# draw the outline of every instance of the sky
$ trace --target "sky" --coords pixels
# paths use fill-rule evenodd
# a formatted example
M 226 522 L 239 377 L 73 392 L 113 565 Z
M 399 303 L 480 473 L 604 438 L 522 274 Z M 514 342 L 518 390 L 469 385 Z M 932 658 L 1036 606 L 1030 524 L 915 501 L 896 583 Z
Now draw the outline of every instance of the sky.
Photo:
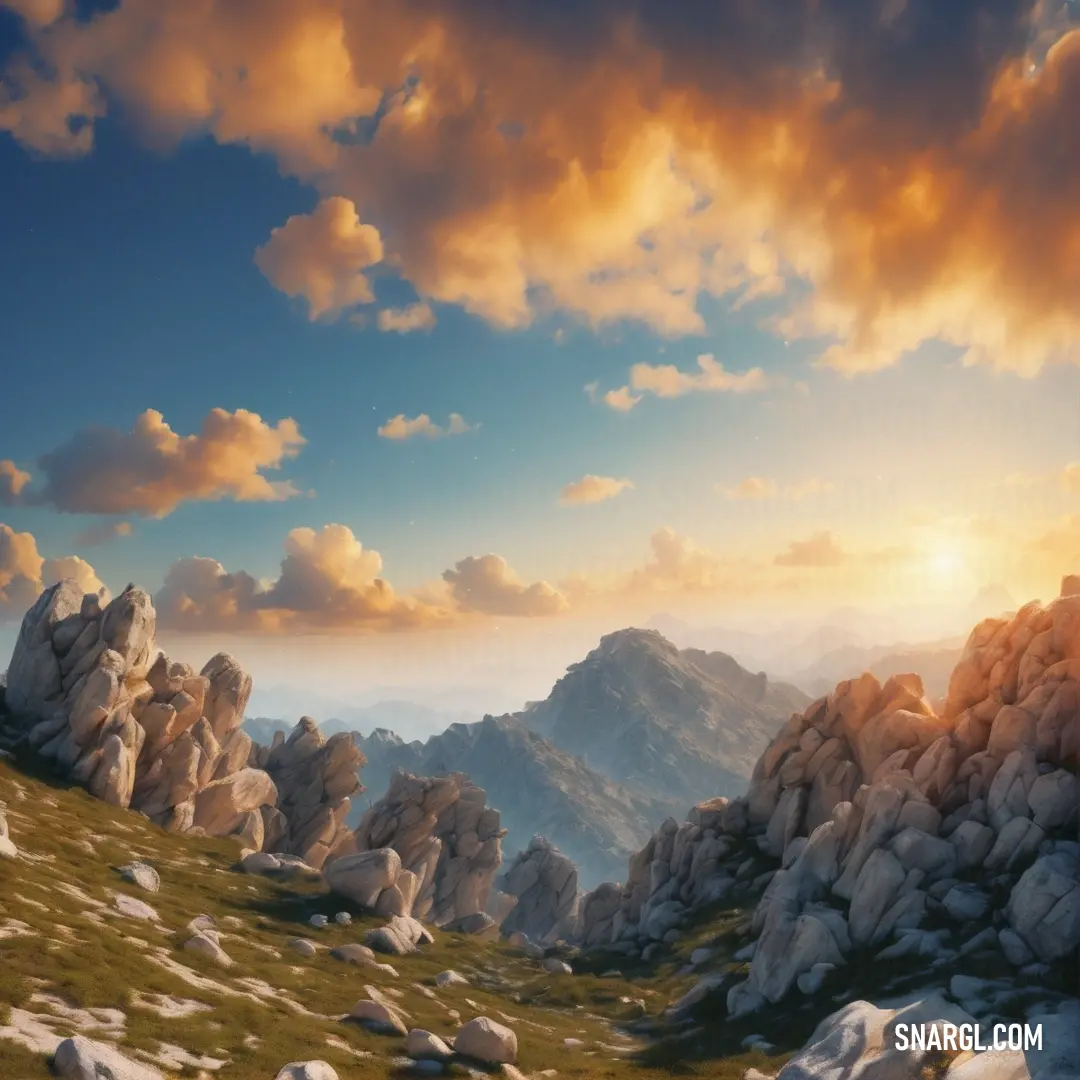
M 1080 29 L 1071 4 L 1006 0 L 767 0 L 753 4 L 471 0 L 198 2 L 0 0 L 0 645 L 5 653 L 27 605 L 60 576 L 115 593 L 132 581 L 154 595 L 162 641 L 183 657 L 226 646 L 269 680 L 447 685 L 481 671 L 488 687 L 528 669 L 520 690 L 536 693 L 601 633 L 664 611 L 701 625 L 827 616 L 836 606 L 957 608 L 997 583 L 1021 601 L 1054 596 L 1060 576 L 1080 567 Z

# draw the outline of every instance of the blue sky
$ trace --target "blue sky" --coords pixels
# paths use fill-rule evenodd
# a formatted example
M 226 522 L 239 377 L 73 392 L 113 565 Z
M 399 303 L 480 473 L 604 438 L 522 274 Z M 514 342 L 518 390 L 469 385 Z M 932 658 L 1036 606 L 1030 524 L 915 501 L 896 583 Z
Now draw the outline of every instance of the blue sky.
M 221 564 L 205 595 L 186 594 L 188 630 L 246 633 L 300 627 L 356 634 L 399 624 L 374 601 L 356 549 L 303 564 L 324 600 L 273 589 L 291 530 L 339 524 L 380 558 L 410 628 L 426 621 L 477 629 L 486 619 L 598 615 L 615 623 L 666 607 L 708 618 L 734 601 L 897 604 L 917 590 L 958 599 L 998 579 L 1020 594 L 1047 589 L 1071 566 L 1080 455 L 1080 374 L 1071 362 L 1070 256 L 1045 250 L 1045 274 L 1022 279 L 1008 221 L 956 223 L 949 245 L 932 238 L 922 218 L 963 201 L 950 184 L 987 185 L 987 175 L 960 157 L 944 168 L 940 143 L 882 100 L 880 122 L 904 131 L 922 173 L 842 207 L 784 172 L 739 174 L 753 148 L 707 143 L 777 119 L 710 80 L 679 33 L 659 49 L 687 50 L 681 99 L 697 101 L 692 122 L 654 86 L 658 106 L 624 131 L 622 93 L 642 74 L 619 72 L 573 116 L 557 98 L 522 96 L 515 77 L 542 87 L 555 62 L 525 24 L 491 18 L 491 38 L 537 62 L 509 73 L 469 35 L 469 5 L 446 8 L 444 29 L 474 47 L 432 55 L 401 85 L 350 42 L 348 85 L 292 47 L 309 16 L 348 26 L 363 6 L 326 3 L 266 25 L 274 50 L 206 21 L 166 35 L 123 1 L 100 18 L 41 20 L 24 0 L 2 6 L 6 97 L 0 95 L 0 292 L 3 302 L 0 456 L 32 478 L 0 511 L 10 534 L 30 534 L 42 560 L 78 555 L 112 591 L 133 580 L 157 594 L 171 568 L 197 556 Z M 179 436 L 196 436 L 213 409 L 253 411 L 270 427 L 291 417 L 307 443 L 259 475 L 291 482 L 300 494 L 276 502 L 240 497 L 232 489 L 182 493 L 171 513 L 75 513 L 43 496 L 43 457 L 91 425 L 126 434 L 150 408 Z M 844 151 L 825 120 L 807 130 L 804 159 L 819 177 L 844 175 L 852 193 L 888 170 L 890 149 L 872 139 Z M 649 365 L 654 377 L 694 374 L 704 353 L 738 379 L 760 367 L 763 388 L 648 392 L 628 411 L 611 407 L 602 395 L 630 384 L 633 365 Z M 386 116 L 366 148 L 327 139 L 342 117 L 371 111 L 371 87 L 381 88 Z M 455 412 L 476 430 L 439 439 L 381 437 L 378 428 L 399 414 L 444 426 Z M 325 281 L 369 282 L 374 295 L 311 320 L 314 291 Z M 488 130 L 446 91 L 448 71 L 487 79 Z M 482 598 L 478 579 L 455 595 L 443 572 L 491 553 L 506 561 Z M 209 72 L 209 106 L 169 66 L 179 32 Z M 587 476 L 632 482 L 607 501 L 560 506 L 560 491 Z M 436 324 L 407 334 L 378 329 L 378 312 L 427 303 Z M 263 582 L 235 622 L 217 618 L 240 570 Z M 611 47 L 599 16 L 573 55 L 585 71 Z M 54 124 L 49 86 L 99 95 Z M 682 545 L 678 565 L 651 569 L 651 539 L 666 529 Z M 9 551 L 0 586 L 44 587 L 49 570 L 20 569 Z M 320 207 L 348 199 L 347 236 L 318 232 Z M 133 535 L 89 545 L 86 529 L 123 520 Z M 364 229 L 378 230 L 383 258 L 356 256 Z M 28 54 L 53 72 L 39 85 L 17 63 Z M 1035 201 L 1018 206 L 1033 234 L 1047 226 Z M 748 109 L 743 129 L 700 126 Z M 1004 79 L 1012 44 L 984 75 Z M 255 265 L 262 247 L 274 249 L 274 272 Z M 506 117 L 521 115 L 521 134 L 506 136 Z M 138 64 L 133 41 L 157 60 Z M 793 59 L 769 55 L 778 72 Z

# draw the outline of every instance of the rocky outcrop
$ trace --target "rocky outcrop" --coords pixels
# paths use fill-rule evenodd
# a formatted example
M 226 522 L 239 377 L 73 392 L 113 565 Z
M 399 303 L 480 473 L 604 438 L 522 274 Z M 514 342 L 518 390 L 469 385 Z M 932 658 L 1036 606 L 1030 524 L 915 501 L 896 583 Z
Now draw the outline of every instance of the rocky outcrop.
M 497 892 L 513 899 L 513 906 L 500 922 L 503 935 L 521 932 L 534 941 L 548 943 L 573 936 L 576 930 L 579 896 L 577 871 L 572 862 L 547 840 L 537 835 L 527 849 L 519 853 L 496 883 Z
M 424 742 L 405 743 L 391 732 L 376 730 L 359 744 L 368 760 L 363 783 L 375 796 L 384 793 L 398 768 L 417 775 L 436 776 L 462 772 L 487 792 L 488 800 L 499 807 L 502 826 L 509 831 L 503 847 L 523 850 L 537 832 L 552 840 L 575 863 L 583 881 L 593 884 L 620 873 L 630 855 L 646 842 L 656 822 L 686 806 L 682 797 L 675 808 L 666 800 L 637 795 L 534 732 L 515 716 L 487 717 L 473 724 L 455 724 Z
M 486 793 L 461 775 L 425 779 L 401 772 L 395 776 L 385 797 L 369 809 L 354 832 L 347 835 L 330 855 L 324 872 L 332 889 L 387 916 L 412 916 L 445 927 L 483 912 L 501 859 L 501 830 L 498 810 L 485 806 Z
M 198 672 L 186 664 L 172 661 L 155 645 L 156 615 L 149 595 L 131 586 L 103 608 L 98 594 L 84 594 L 74 581 L 65 580 L 43 592 L 24 618 L 9 667 L 0 726 L 8 744 L 25 744 L 95 796 L 113 804 L 142 811 L 153 822 L 178 833 L 196 829 L 213 836 L 235 835 L 246 848 L 298 856 L 316 869 L 345 833 L 350 796 L 359 786 L 357 771 L 364 759 L 349 734 L 325 740 L 309 717 L 272 748 L 258 748 L 241 728 L 253 681 L 233 656 L 219 652 Z
M 1078 838 L 1077 772 L 1080 749 L 1080 597 L 1066 588 L 1065 595 L 1046 606 L 1030 603 L 1009 619 L 988 619 L 976 626 L 953 674 L 945 707 L 935 714 L 914 675 L 894 676 L 882 684 L 871 674 L 840 683 L 831 694 L 792 717 L 760 757 L 746 797 L 700 804 L 685 823 L 668 820 L 630 864 L 626 885 L 603 885 L 583 900 L 580 936 L 585 943 L 638 951 L 670 939 L 689 910 L 742 884 L 761 892 L 751 924 L 755 936 L 749 978 L 728 992 L 729 1011 L 738 1014 L 781 999 L 797 985 L 811 988 L 855 951 L 893 957 L 931 948 L 938 957 L 989 949 L 1035 976 L 1046 965 L 1074 959 L 1080 946 L 1080 844 Z M 947 929 L 923 929 L 929 918 Z
M 277 789 L 277 810 L 285 819 L 278 836 L 273 837 L 265 849 L 299 856 L 309 866 L 320 868 L 331 850 L 343 840 L 348 828 L 346 821 L 351 805 L 350 796 L 362 790 L 358 773 L 366 761 L 351 733 L 338 733 L 325 740 L 313 718 L 303 717 L 287 738 L 276 737 L 272 747 L 254 747 L 249 761 L 268 772 Z
M 149 595 L 131 586 L 102 609 L 97 594 L 83 595 L 76 583 L 67 579 L 45 591 L 25 616 L 9 668 L 5 704 L 26 743 L 97 797 L 116 805 L 140 809 L 158 823 L 181 832 L 197 826 L 212 834 L 259 832 L 251 815 L 276 800 L 272 783 L 244 784 L 230 779 L 246 765 L 251 742 L 239 729 L 252 680 L 228 654 L 218 654 L 198 673 L 185 664 L 172 663 L 155 646 L 156 617 Z M 243 789 L 240 798 L 233 797 L 232 788 Z

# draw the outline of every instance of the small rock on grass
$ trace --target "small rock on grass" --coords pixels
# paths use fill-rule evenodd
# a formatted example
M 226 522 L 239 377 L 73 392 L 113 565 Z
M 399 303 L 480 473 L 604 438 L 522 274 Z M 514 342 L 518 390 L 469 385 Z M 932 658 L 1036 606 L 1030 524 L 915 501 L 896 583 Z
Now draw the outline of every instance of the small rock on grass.
M 458 985 L 466 986 L 470 984 L 467 979 L 452 968 L 439 973 L 435 977 L 435 981 L 437 985 L 441 987 L 445 986 Z
M 308 939 L 297 938 L 291 940 L 287 943 L 289 948 L 305 957 L 312 957 L 316 955 L 317 951 L 317 945 Z
M 149 892 L 156 893 L 160 888 L 160 876 L 155 868 L 142 861 L 135 861 L 119 868 L 120 872 L 124 879 L 135 884 Z
M 275 1080 L 339 1080 L 338 1074 L 327 1062 L 319 1060 L 302 1062 L 295 1062 L 285 1065 L 278 1073 Z
M 458 1053 L 488 1064 L 514 1064 L 517 1058 L 518 1044 L 517 1035 L 513 1030 L 486 1017 L 480 1016 L 471 1020 L 461 1028 L 455 1040 L 455 1048 Z
M 410 1058 L 418 1060 L 432 1059 L 440 1061 L 448 1059 L 452 1056 L 452 1050 L 441 1038 L 424 1029 L 414 1028 L 408 1032 L 406 1040 L 406 1052 Z

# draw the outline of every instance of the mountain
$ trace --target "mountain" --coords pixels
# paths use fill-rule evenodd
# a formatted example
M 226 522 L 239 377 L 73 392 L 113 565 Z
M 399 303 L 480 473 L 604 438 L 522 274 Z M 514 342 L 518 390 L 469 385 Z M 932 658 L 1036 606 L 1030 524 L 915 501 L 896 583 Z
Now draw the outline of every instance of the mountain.
M 546 700 L 532 705 L 518 716 L 527 727 L 642 797 L 683 806 L 719 794 L 735 794 L 744 789 L 759 754 L 791 713 L 811 699 L 793 686 L 771 685 L 764 674 L 753 675 L 726 655 L 693 650 L 682 652 L 655 630 L 629 628 L 606 636 L 584 660 L 569 667 Z
M 503 841 L 506 852 L 525 849 L 534 835 L 545 836 L 577 864 L 583 883 L 590 884 L 624 873 L 628 856 L 642 847 L 657 824 L 670 815 L 683 816 L 690 805 L 685 796 L 667 800 L 633 793 L 529 729 L 515 716 L 505 715 L 470 724 L 455 724 L 424 742 L 406 743 L 392 732 L 380 729 L 357 741 L 368 760 L 361 777 L 368 795 L 354 800 L 353 818 L 384 793 L 397 767 L 419 776 L 438 776 L 461 772 L 486 791 L 490 805 L 497 807 L 509 836 Z
M 467 723 L 479 719 L 481 712 L 439 709 L 410 700 L 389 699 L 361 705 L 316 694 L 307 695 L 287 687 L 276 687 L 266 691 L 253 690 L 248 710 L 254 715 L 245 722 L 245 728 L 255 741 L 269 744 L 274 730 L 290 731 L 301 714 L 326 718 L 319 722 L 320 729 L 328 736 L 341 731 L 369 732 L 379 728 L 386 728 L 403 733 L 410 738 L 424 738 L 443 731 L 452 723 Z
M 830 692 L 836 683 L 870 672 L 882 682 L 893 675 L 913 672 L 920 675 L 927 696 L 932 699 L 942 698 L 947 691 L 950 676 L 962 653 L 965 637 L 954 637 L 921 644 L 897 644 L 868 647 L 851 646 L 830 651 L 812 665 L 792 675 L 792 682 L 816 697 Z

